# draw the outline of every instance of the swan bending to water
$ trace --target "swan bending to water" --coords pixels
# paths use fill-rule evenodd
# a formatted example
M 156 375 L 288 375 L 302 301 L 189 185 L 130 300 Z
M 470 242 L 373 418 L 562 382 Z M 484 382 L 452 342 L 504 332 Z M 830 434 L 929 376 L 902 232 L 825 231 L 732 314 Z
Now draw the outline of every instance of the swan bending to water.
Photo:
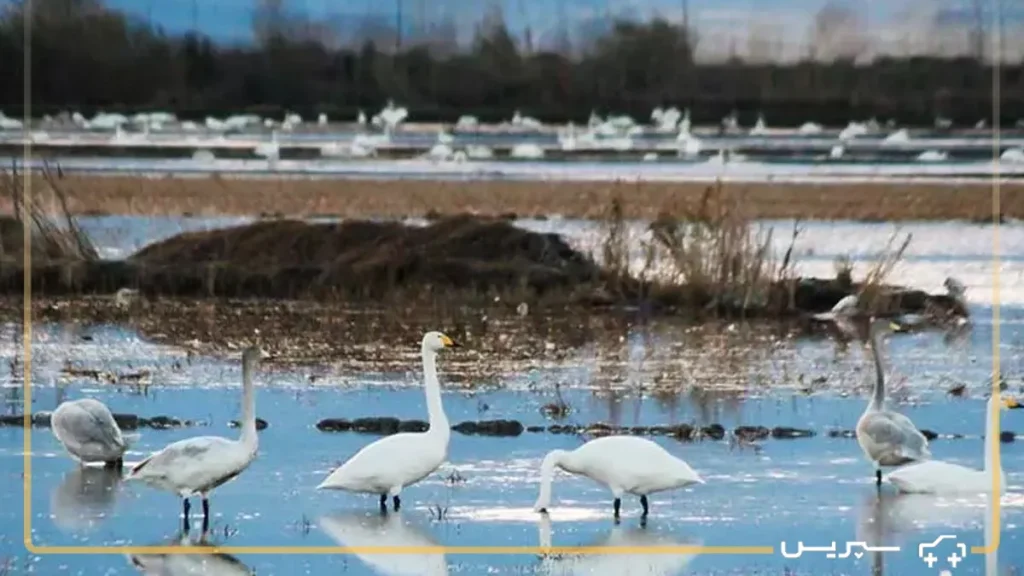
M 123 455 L 136 436 L 124 437 L 108 407 L 102 402 L 89 398 L 64 402 L 52 413 L 50 423 L 53 434 L 73 458 L 83 464 L 103 462 L 107 468 L 120 469 L 123 465 Z
M 398 511 L 400 507 L 400 494 L 403 488 L 418 482 L 438 469 L 446 461 L 451 429 L 443 408 L 436 366 L 437 353 L 446 348 L 460 347 L 457 343 L 441 332 L 431 331 L 423 337 L 421 348 L 429 426 L 426 432 L 401 433 L 385 437 L 366 446 L 335 470 L 319 485 L 317 489 L 337 489 L 351 492 L 379 494 L 381 512 L 386 512 L 388 495 L 392 497 L 394 511 Z
M 249 347 L 242 354 L 243 387 L 243 405 L 242 428 L 239 440 L 233 440 L 217 436 L 205 436 L 186 439 L 173 443 L 134 466 L 126 476 L 126 480 L 140 480 L 156 488 L 176 493 L 183 499 L 184 521 L 185 532 L 189 527 L 190 496 L 201 495 L 203 510 L 203 533 L 209 528 L 209 493 L 216 488 L 234 479 L 244 471 L 256 457 L 258 448 L 252 374 L 263 352 L 257 347 Z
M 672 455 L 658 444 L 646 439 L 630 436 L 607 436 L 592 440 L 572 451 L 554 450 L 547 454 L 541 464 L 541 484 L 539 496 L 534 506 L 535 511 L 545 513 L 550 505 L 553 475 L 556 467 L 569 473 L 585 476 L 607 486 L 614 496 L 613 507 L 615 519 L 619 519 L 622 495 L 626 493 L 639 496 L 643 511 L 642 518 L 646 518 L 649 510 L 647 495 L 703 482 L 698 474 L 684 461 Z
M 875 319 L 870 326 L 870 350 L 876 367 L 876 379 L 871 400 L 856 426 L 856 438 L 867 458 L 875 465 L 876 485 L 880 487 L 882 482 L 881 466 L 900 466 L 917 461 L 927 460 L 931 457 L 927 440 L 910 419 L 903 415 L 885 408 L 885 383 L 880 348 L 883 334 L 892 330 L 892 325 L 888 320 Z
M 903 493 L 921 494 L 987 493 L 992 491 L 995 469 L 993 457 L 999 446 L 1000 431 L 993 414 L 996 410 L 1022 408 L 1015 398 L 1002 399 L 1001 394 L 992 394 L 986 404 L 986 416 L 984 450 L 984 469 L 978 470 L 947 462 L 931 460 L 912 464 L 889 473 L 885 479 Z M 1000 465 L 1000 493 L 1005 492 L 1006 476 Z

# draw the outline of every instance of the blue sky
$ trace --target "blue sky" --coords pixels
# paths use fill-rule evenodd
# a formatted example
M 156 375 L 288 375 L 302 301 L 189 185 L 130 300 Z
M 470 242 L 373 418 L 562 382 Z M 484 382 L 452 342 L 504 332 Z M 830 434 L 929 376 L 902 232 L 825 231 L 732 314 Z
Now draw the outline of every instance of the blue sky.
M 923 23 L 935 21 L 938 11 L 948 14 L 969 14 L 971 0 L 688 0 L 690 19 L 701 33 L 703 50 L 737 50 L 742 53 L 748 44 L 751 32 L 755 28 L 786 45 L 785 50 L 794 54 L 805 45 L 816 13 L 829 1 L 842 3 L 856 11 L 872 37 L 893 44 L 933 41 L 934 32 L 926 29 Z M 418 18 L 434 23 L 448 17 L 458 25 L 461 40 L 466 40 L 489 6 L 499 5 L 511 30 L 517 34 L 530 27 L 536 39 L 553 32 L 561 11 L 571 25 L 589 21 L 609 21 L 605 14 L 624 15 L 642 19 L 657 15 L 673 20 L 680 19 L 684 0 L 283 0 L 288 11 L 322 21 L 329 20 L 338 28 L 355 27 L 369 18 L 392 24 L 397 3 L 402 2 L 407 27 Z M 194 9 L 198 29 L 219 40 L 246 42 L 251 39 L 251 17 L 256 0 L 107 0 L 108 4 L 154 22 L 172 33 L 192 29 Z M 1016 22 L 1024 21 L 1024 3 L 1020 0 L 1003 0 L 1005 7 L 1017 6 Z

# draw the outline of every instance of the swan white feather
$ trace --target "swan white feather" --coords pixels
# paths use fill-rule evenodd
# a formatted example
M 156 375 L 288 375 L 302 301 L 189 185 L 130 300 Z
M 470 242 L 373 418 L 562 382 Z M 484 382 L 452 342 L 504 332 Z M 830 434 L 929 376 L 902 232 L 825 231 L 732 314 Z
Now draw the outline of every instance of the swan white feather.
M 647 495 L 705 482 L 685 461 L 674 456 L 655 442 L 643 438 L 617 435 L 597 438 L 572 451 L 554 450 L 547 454 L 541 465 L 541 483 L 539 496 L 534 506 L 534 511 L 545 512 L 550 505 L 553 476 L 556 467 L 569 473 L 584 476 L 606 486 L 613 493 L 615 514 L 617 518 L 621 498 L 625 493 L 639 496 L 646 512 Z
M 381 496 L 381 508 L 386 510 L 386 497 L 392 496 L 396 511 L 400 505 L 399 496 L 403 488 L 416 483 L 435 471 L 446 461 L 450 436 L 450 426 L 443 409 L 436 367 L 436 359 L 438 352 L 446 348 L 459 346 L 450 337 L 435 331 L 426 333 L 422 341 L 421 351 L 424 374 L 424 384 L 430 425 L 425 433 L 400 433 L 380 439 L 364 447 L 324 479 L 316 489 L 334 489 L 352 492 L 377 494 Z
M 73 459 L 84 464 L 101 462 L 119 466 L 133 436 L 124 437 L 112 414 L 105 404 L 95 399 L 85 398 L 78 400 L 63 402 L 51 415 L 50 423 L 53 434 Z
M 252 380 L 252 373 L 262 353 L 257 347 L 250 347 L 243 352 L 243 407 L 242 428 L 240 438 L 235 440 L 214 436 L 195 437 L 175 442 L 133 466 L 127 475 L 125 480 L 140 480 L 153 487 L 175 493 L 184 500 L 186 527 L 188 522 L 189 496 L 200 495 L 204 500 L 204 530 L 208 523 L 208 496 L 211 491 L 236 477 L 246 469 L 257 456 L 258 443 Z
M 979 470 L 947 462 L 932 460 L 909 465 L 889 473 L 885 478 L 901 492 L 915 494 L 936 494 L 991 493 L 996 467 L 992 457 L 999 448 L 999 430 L 993 415 L 996 410 L 1020 407 L 1015 399 L 1002 399 L 1000 394 L 992 394 L 986 405 L 986 415 L 983 470 Z M 1000 480 L 1000 494 L 1005 493 L 1006 477 L 1001 465 L 998 469 Z
M 881 358 L 881 334 L 889 329 L 890 322 L 882 320 L 877 320 L 871 324 L 870 333 L 871 340 L 870 349 L 876 368 L 876 379 L 872 397 L 856 426 L 856 435 L 858 443 L 866 456 L 875 466 L 877 484 L 881 483 L 880 466 L 899 466 L 917 461 L 927 460 L 931 457 L 927 440 L 908 417 L 885 408 L 884 371 Z

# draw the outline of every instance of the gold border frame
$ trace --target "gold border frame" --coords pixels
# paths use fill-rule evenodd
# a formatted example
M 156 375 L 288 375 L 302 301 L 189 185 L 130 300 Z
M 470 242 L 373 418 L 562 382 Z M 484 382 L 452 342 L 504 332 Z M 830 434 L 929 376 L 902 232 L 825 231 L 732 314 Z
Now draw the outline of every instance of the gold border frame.
M 32 406 L 31 365 L 32 335 L 31 226 L 23 226 L 23 354 L 23 398 L 24 408 L 23 541 L 28 552 L 39 555 L 87 554 L 207 554 L 211 553 L 264 555 L 271 554 L 423 554 L 440 553 L 458 555 L 533 555 L 543 553 L 568 553 L 597 555 L 620 554 L 639 554 L 771 555 L 775 554 L 775 546 L 714 546 L 614 547 L 572 546 L 552 547 L 530 546 L 373 546 L 365 547 L 313 546 L 218 546 L 206 547 L 184 546 L 37 546 L 32 542 L 31 465 Z M 993 8 L 993 158 L 992 200 L 993 204 L 993 305 L 992 313 L 993 394 L 1000 393 L 999 345 L 1000 341 L 999 312 L 999 234 L 1001 182 L 998 162 L 1000 146 L 1000 99 L 1001 37 L 998 22 L 1001 17 L 1000 0 L 992 0 Z M 32 0 L 24 0 L 23 95 L 23 183 L 22 222 L 30 221 L 32 190 L 32 170 L 28 169 L 32 153 L 32 142 L 28 128 L 31 122 L 31 62 Z M 971 546 L 971 554 L 988 554 L 998 551 L 1001 538 L 1001 503 L 998 497 L 994 501 L 992 521 L 995 528 L 992 541 L 983 546 Z M 997 442 L 992 464 L 997 468 L 1001 466 L 999 444 Z M 1000 405 L 996 402 L 993 415 L 998 429 L 1001 421 Z M 993 475 L 992 494 L 999 494 L 1000 482 L 998 475 Z

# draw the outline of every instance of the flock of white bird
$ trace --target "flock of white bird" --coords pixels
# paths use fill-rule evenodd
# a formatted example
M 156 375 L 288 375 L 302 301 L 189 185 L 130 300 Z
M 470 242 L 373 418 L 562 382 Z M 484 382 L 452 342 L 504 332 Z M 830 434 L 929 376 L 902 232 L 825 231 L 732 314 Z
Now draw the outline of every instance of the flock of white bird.
M 885 479 L 900 492 L 938 494 L 991 492 L 996 469 L 993 459 L 999 448 L 999 431 L 992 414 L 1000 408 L 1021 408 L 1016 400 L 993 393 L 987 403 L 984 468 L 979 470 L 932 459 L 927 440 L 908 417 L 886 407 L 885 382 L 881 349 L 883 338 L 897 326 L 892 321 L 867 317 L 858 310 L 857 296 L 848 296 L 819 318 L 832 321 L 844 332 L 864 339 L 877 371 L 871 400 L 856 425 L 856 439 L 875 471 L 876 485 L 880 487 Z M 437 372 L 437 356 L 441 351 L 460 346 L 446 335 L 432 330 L 422 338 L 421 351 L 429 429 L 424 432 L 394 434 L 368 444 L 330 474 L 316 488 L 377 495 L 381 512 L 387 513 L 389 497 L 394 510 L 399 511 L 401 491 L 434 473 L 447 460 L 451 429 L 443 407 Z M 653 441 L 633 436 L 613 435 L 590 440 L 575 450 L 552 450 L 540 464 L 540 490 L 533 510 L 546 514 L 550 506 L 555 469 L 587 477 L 607 487 L 613 499 L 613 516 L 619 520 L 622 496 L 638 496 L 644 520 L 649 512 L 648 496 L 705 482 L 687 463 Z M 258 347 L 249 347 L 242 354 L 242 425 L 238 440 L 206 435 L 177 441 L 128 468 L 125 480 L 137 480 L 182 498 L 187 531 L 191 496 L 202 498 L 204 534 L 209 524 L 209 495 L 213 490 L 241 474 L 257 458 L 258 444 L 252 377 L 262 353 Z M 131 439 L 122 433 L 107 406 L 91 398 L 62 403 L 50 418 L 53 433 L 70 455 L 84 465 L 100 465 L 120 469 Z M 1005 475 L 999 466 L 1000 492 L 1005 488 Z M 882 467 L 897 467 L 883 478 Z
M 150 134 L 162 131 L 173 125 L 180 131 L 193 134 L 188 140 L 200 148 L 195 159 L 208 161 L 211 152 L 200 146 L 227 145 L 224 134 L 260 127 L 271 130 L 271 141 L 254 144 L 253 153 L 273 163 L 281 158 L 277 131 L 291 132 L 305 122 L 299 114 L 286 112 L 281 120 L 242 113 L 225 118 L 207 117 L 202 124 L 191 121 L 179 121 L 173 113 L 165 112 L 138 113 L 130 117 L 115 113 L 100 113 L 90 119 L 75 111 L 69 116 L 72 126 L 85 131 L 113 131 L 110 143 L 120 145 L 142 145 L 150 142 Z M 634 150 L 636 143 L 634 138 L 652 131 L 656 134 L 677 134 L 673 140 L 657 143 L 656 151 L 646 152 L 643 161 L 657 161 L 660 153 L 673 153 L 682 158 L 698 158 L 705 146 L 693 133 L 689 110 L 657 107 L 651 112 L 649 125 L 640 124 L 628 115 L 602 117 L 593 111 L 586 126 L 579 129 L 571 122 L 557 129 L 558 145 L 562 152 L 608 150 L 622 152 Z M 392 135 L 409 116 L 409 110 L 390 102 L 370 119 L 361 110 L 355 120 L 360 132 L 345 142 L 328 142 L 320 145 L 320 155 L 326 157 L 365 158 L 377 156 L 377 150 L 392 144 Z M 827 158 L 842 159 L 850 141 L 862 136 L 886 133 L 881 146 L 898 146 L 912 140 L 907 129 L 897 129 L 894 120 L 882 125 L 872 119 L 866 122 L 851 121 L 837 136 Z M 435 144 L 423 155 L 424 159 L 440 162 L 459 162 L 491 159 L 494 153 L 489 147 L 477 144 L 455 147 L 453 135 L 443 128 L 438 131 Z M 740 126 L 737 113 L 733 112 L 721 120 L 721 132 L 766 137 L 795 131 L 769 128 L 761 114 L 749 131 Z M 498 128 L 516 132 L 540 132 L 546 128 L 543 123 L 516 110 L 511 120 L 500 124 Z M 545 148 L 533 142 L 523 142 L 512 146 L 509 156 L 518 159 L 536 160 L 545 157 Z M 915 158 L 921 162 L 942 162 L 949 159 L 948 151 L 926 149 Z M 481 125 L 477 117 L 466 115 L 459 118 L 453 129 L 464 132 L 478 130 Z M 810 136 L 822 134 L 826 128 L 814 122 L 806 122 L 795 130 L 797 135 Z M 0 130 L 24 130 L 23 122 L 0 113 Z M 1012 148 L 1002 152 L 1001 160 L 1005 162 L 1024 162 L 1024 149 Z M 714 160 L 721 162 L 743 160 L 734 151 L 722 149 Z M 49 133 L 42 130 L 33 130 L 30 138 L 38 144 L 51 140 Z M 328 115 L 320 113 L 315 123 L 322 128 L 329 124 Z M 61 124 L 57 119 L 47 116 L 42 119 L 43 127 Z M 950 128 L 950 122 L 941 118 L 936 120 L 936 128 Z M 215 134 L 216 138 L 198 138 L 199 131 Z M 975 128 L 985 128 L 982 120 Z M 132 127 L 135 131 L 126 131 L 124 127 Z

